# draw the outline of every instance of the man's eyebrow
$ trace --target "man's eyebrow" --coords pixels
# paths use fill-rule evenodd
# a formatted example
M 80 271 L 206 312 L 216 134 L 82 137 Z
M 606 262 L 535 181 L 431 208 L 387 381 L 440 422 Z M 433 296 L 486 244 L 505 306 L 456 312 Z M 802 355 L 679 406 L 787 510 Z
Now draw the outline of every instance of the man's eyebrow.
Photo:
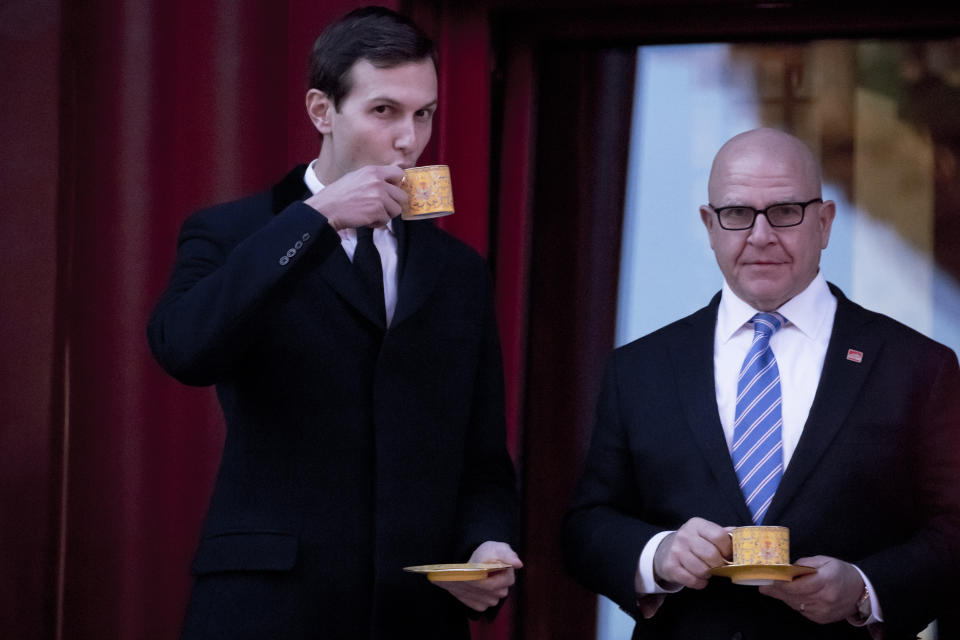
M 373 96 L 366 101 L 369 103 L 385 103 L 394 106 L 403 106 L 401 102 L 387 96 Z M 436 107 L 438 103 L 438 99 L 434 99 L 428 103 L 416 109 L 417 110 L 427 109 Z

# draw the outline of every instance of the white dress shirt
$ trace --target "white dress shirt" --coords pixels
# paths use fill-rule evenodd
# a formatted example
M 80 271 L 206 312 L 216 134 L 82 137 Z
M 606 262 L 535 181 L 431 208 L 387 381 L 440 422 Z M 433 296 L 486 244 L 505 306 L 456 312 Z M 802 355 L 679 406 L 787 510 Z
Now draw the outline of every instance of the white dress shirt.
M 396 308 L 398 283 L 397 279 L 398 253 L 398 244 L 392 220 L 384 227 L 377 227 L 373 229 L 373 242 L 379 253 L 384 277 L 384 290 L 387 327 L 391 322 Z M 352 263 L 357 244 L 357 236 L 356 229 L 342 229 L 337 232 L 341 240 L 341 245 L 348 258 Z M 319 180 L 314 170 L 316 160 L 313 160 L 307 168 L 304 177 L 304 182 L 313 195 L 325 187 Z
M 779 368 L 782 399 L 782 442 L 784 473 L 787 468 L 800 438 L 818 386 L 836 312 L 837 301 L 819 272 L 806 289 L 776 310 L 786 321 L 781 329 L 771 336 L 770 344 Z M 732 446 L 739 371 L 753 340 L 752 318 L 758 311 L 736 296 L 724 281 L 719 306 L 714 338 L 714 361 L 715 389 L 719 415 L 728 449 Z M 674 592 L 680 589 L 663 589 L 654 579 L 653 560 L 659 543 L 672 531 L 665 531 L 651 538 L 640 555 L 636 584 L 637 594 L 657 594 Z M 867 622 L 883 621 L 878 601 L 866 576 L 857 568 L 869 590 L 873 613 Z

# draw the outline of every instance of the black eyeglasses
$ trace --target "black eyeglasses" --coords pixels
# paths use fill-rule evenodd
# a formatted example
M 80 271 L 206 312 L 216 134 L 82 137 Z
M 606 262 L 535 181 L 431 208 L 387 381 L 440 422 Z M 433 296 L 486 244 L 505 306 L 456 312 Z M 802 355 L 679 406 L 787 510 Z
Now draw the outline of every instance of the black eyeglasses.
M 822 198 L 815 198 L 806 202 L 800 203 L 780 203 L 772 205 L 764 209 L 756 209 L 751 207 L 735 205 L 717 208 L 709 205 L 717 215 L 721 228 L 728 230 L 744 230 L 752 228 L 758 215 L 764 214 L 770 226 L 779 228 L 795 226 L 802 223 L 806 207 L 814 202 L 822 202 Z

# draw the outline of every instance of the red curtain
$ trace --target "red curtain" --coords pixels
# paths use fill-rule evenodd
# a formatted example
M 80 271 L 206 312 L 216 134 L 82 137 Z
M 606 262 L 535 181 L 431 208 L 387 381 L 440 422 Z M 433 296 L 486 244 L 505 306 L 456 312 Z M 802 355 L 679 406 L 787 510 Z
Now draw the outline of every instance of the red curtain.
M 614 344 L 622 212 L 625 201 L 634 72 L 636 51 L 631 47 L 609 49 L 563 44 L 542 47 L 539 58 L 552 61 L 541 68 L 536 81 L 538 128 L 531 225 L 531 253 L 535 258 L 530 265 L 527 389 L 525 399 L 524 501 L 528 508 L 524 531 L 526 556 L 531 568 L 526 572 L 521 637 L 577 640 L 594 636 L 596 596 L 574 582 L 565 573 L 559 539 L 562 519 L 581 469 L 593 424 L 603 366 Z M 564 615 L 559 619 L 554 608 L 557 602 L 563 603 Z M 564 129 L 572 135 L 546 135 Z
M 0 167 L 0 373 L 0 635 L 7 637 L 52 637 L 52 588 L 56 575 L 56 496 L 58 489 L 54 450 L 59 447 L 51 416 L 54 392 L 52 376 L 54 347 L 54 292 L 60 258 L 56 216 L 58 119 L 59 113 L 58 51 L 60 34 L 60 12 L 56 2 L 4 3 L 0 11 Z

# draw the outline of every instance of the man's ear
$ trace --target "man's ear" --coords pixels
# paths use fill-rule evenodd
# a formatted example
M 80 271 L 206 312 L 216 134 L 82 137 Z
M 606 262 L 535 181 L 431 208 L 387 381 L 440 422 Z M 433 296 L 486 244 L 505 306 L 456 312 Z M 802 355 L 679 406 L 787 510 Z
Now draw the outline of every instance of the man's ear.
M 827 248 L 832 227 L 832 223 L 835 217 L 835 202 L 828 200 L 821 203 L 817 213 L 818 217 L 819 229 L 821 237 L 821 249 Z
M 332 129 L 332 119 L 335 109 L 332 100 L 323 92 L 317 89 L 310 89 L 306 94 L 305 100 L 306 108 L 309 117 L 314 126 L 321 135 L 330 133 Z
M 713 248 L 713 237 L 714 224 L 718 224 L 712 209 L 706 205 L 701 205 L 699 210 L 702 222 L 707 230 L 711 248 Z

